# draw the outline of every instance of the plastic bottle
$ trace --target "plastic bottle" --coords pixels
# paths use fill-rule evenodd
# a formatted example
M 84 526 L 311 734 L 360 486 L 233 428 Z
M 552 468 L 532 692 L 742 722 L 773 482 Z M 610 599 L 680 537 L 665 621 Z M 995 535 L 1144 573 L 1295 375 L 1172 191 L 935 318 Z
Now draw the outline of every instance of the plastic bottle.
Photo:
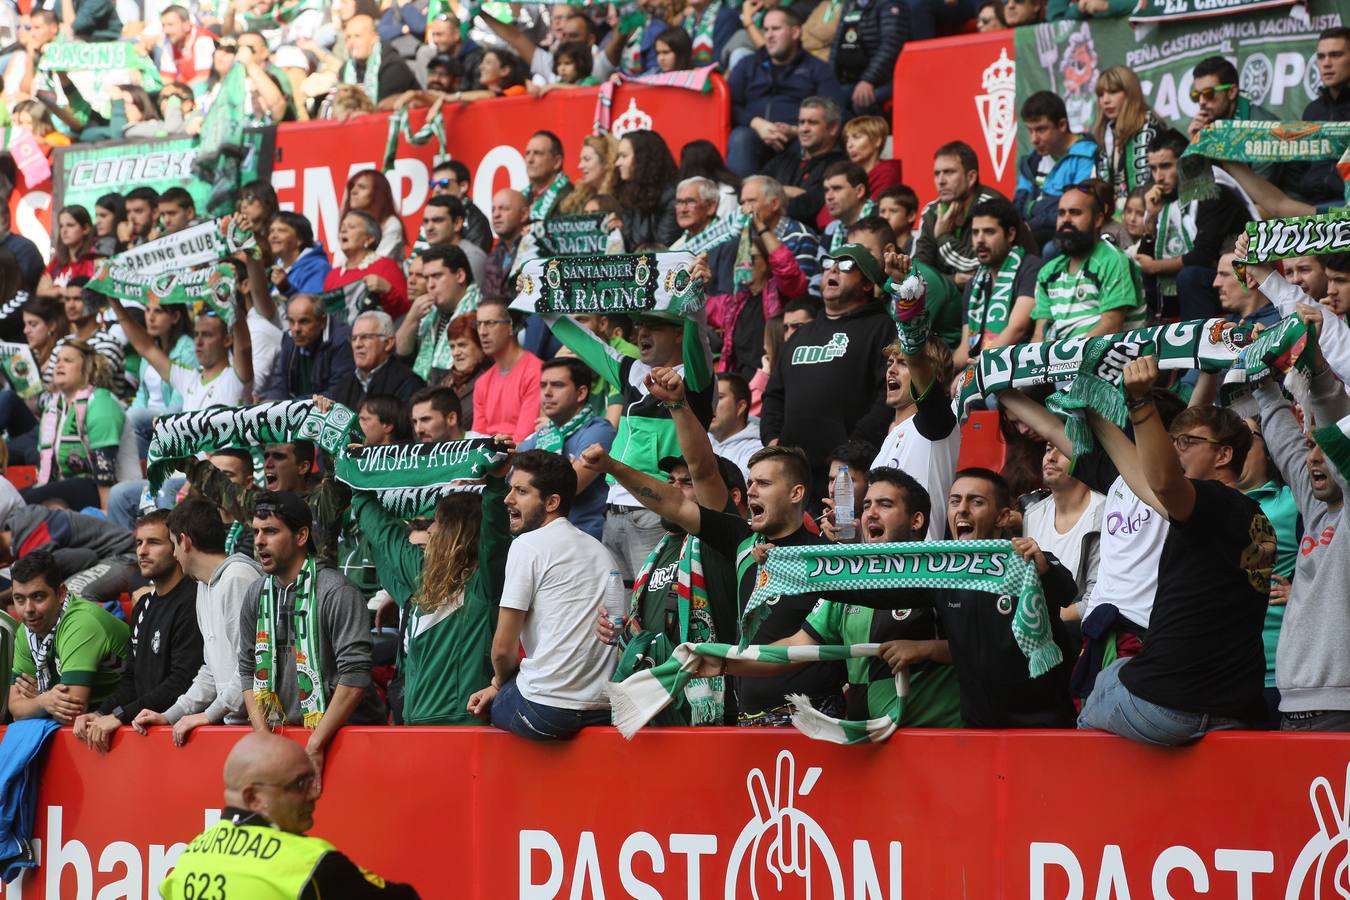
M 838 470 L 833 487 L 836 532 L 840 540 L 852 540 L 855 536 L 854 514 L 855 503 L 853 482 L 848 467 L 842 464 Z
M 625 614 L 627 610 L 627 600 L 621 573 L 617 568 L 609 573 L 605 590 L 604 604 L 609 622 L 620 635 L 625 625 Z

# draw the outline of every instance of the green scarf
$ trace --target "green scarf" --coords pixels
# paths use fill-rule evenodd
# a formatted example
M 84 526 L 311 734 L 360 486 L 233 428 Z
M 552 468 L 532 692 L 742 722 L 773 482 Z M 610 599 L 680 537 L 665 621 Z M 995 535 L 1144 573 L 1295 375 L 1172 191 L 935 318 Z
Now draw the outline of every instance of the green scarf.
M 380 505 L 393 516 L 404 520 L 433 518 L 438 501 L 447 494 L 460 492 L 481 493 L 484 487 L 481 483 L 463 482 L 418 488 L 397 488 L 373 491 Z
M 152 94 L 158 92 L 163 86 L 159 70 L 148 57 L 136 52 L 136 44 L 120 41 L 83 42 L 79 41 L 55 40 L 44 47 L 37 67 L 40 73 L 56 72 L 89 71 L 108 73 L 124 72 L 139 72 L 141 76 L 141 86 Z
M 396 444 L 355 448 L 338 455 L 334 461 L 334 476 L 355 490 L 380 490 L 435 487 L 458 481 L 481 478 L 506 458 L 492 439 L 481 438 L 428 444 Z
M 310 399 L 272 402 L 245 407 L 215 407 L 165 416 L 156 419 L 148 450 L 146 475 L 152 493 L 158 490 L 165 477 L 183 461 L 197 455 L 227 448 L 248 449 L 268 444 L 290 443 L 296 440 L 310 440 L 331 455 L 339 454 L 359 432 L 359 424 L 355 414 L 345 406 L 335 403 L 328 413 L 320 413 Z
M 380 309 L 379 302 L 367 287 L 363 279 L 358 279 L 343 286 L 319 293 L 316 297 L 324 306 L 327 316 L 336 321 L 351 324 L 363 312 Z
M 1350 250 L 1350 208 L 1341 208 L 1325 214 L 1250 222 L 1245 227 L 1249 239 L 1246 256 L 1240 263 L 1257 264 L 1269 261 L 1308 255 L 1334 254 Z
M 480 298 L 480 287 L 476 284 L 472 284 L 467 287 L 465 293 L 461 298 L 456 308 L 452 317 L 452 321 L 470 312 L 476 312 Z
M 565 189 L 570 185 L 570 181 L 564 173 L 560 172 L 554 178 L 536 198 L 533 193 L 533 187 L 528 185 L 524 192 L 525 198 L 530 204 L 529 217 L 531 221 L 539 222 L 545 220 L 551 213 Z
M 738 210 L 733 213 L 715 220 L 697 234 L 691 235 L 686 231 L 677 242 L 676 249 L 697 255 L 707 252 L 715 247 L 733 240 L 738 240 L 747 233 L 746 229 L 751 220 L 751 216 Z
M 752 250 L 751 225 L 747 224 L 740 232 L 733 269 L 733 284 L 737 290 L 748 288 L 753 281 L 754 260 Z
M 602 226 L 609 215 L 602 214 L 558 215 L 538 221 L 530 230 L 530 236 L 534 238 L 538 256 L 546 257 L 564 255 L 589 255 L 605 253 L 608 234 Z
M 648 669 L 636 672 L 622 682 L 607 684 L 613 725 L 628 739 L 697 681 L 693 676 L 704 656 L 728 659 L 790 664 L 835 661 L 880 655 L 881 644 L 833 645 L 750 645 L 742 647 L 724 643 L 699 643 L 685 642 L 675 647 L 668 660 Z M 786 697 L 794 709 L 792 720 L 795 727 L 811 738 L 843 744 L 885 741 L 896 730 L 907 692 L 907 678 L 902 674 L 896 677 L 899 701 L 893 715 L 875 719 L 855 721 L 833 719 L 812 708 L 807 697 L 795 694 Z
M 621 54 L 620 71 L 627 75 L 641 75 L 644 69 L 641 58 L 641 47 L 643 35 L 650 17 L 639 9 L 622 15 L 618 29 L 621 37 L 626 26 L 632 29 L 625 41 Z
M 1160 124 L 1156 116 L 1149 114 L 1138 133 L 1128 140 L 1123 147 L 1117 146 L 1113 149 L 1120 157 L 1118 164 L 1113 152 L 1109 152 L 1104 140 L 1099 148 L 1096 162 L 1097 176 L 1113 186 L 1117 200 L 1117 207 L 1122 208 L 1129 191 L 1142 184 L 1151 183 L 1151 177 L 1147 164 L 1147 145 L 1159 131 Z M 1114 123 L 1106 125 L 1114 135 Z
M 583 406 L 577 413 L 561 426 L 556 425 L 549 419 L 536 433 L 536 449 L 558 454 L 562 454 L 566 440 L 582 428 L 594 417 L 589 407 Z
M 830 252 L 835 251 L 846 242 L 846 235 L 849 227 L 841 221 L 835 220 L 838 221 L 838 226 L 834 231 L 831 239 Z M 869 199 L 865 201 L 858 216 L 854 221 L 858 221 L 871 215 L 875 212 L 876 206 L 875 202 Z
M 116 257 L 97 260 L 93 274 L 86 289 L 102 294 L 143 304 L 152 299 L 163 305 L 193 305 L 204 302 L 229 327 L 234 323 L 237 272 L 234 267 L 223 263 L 204 268 L 150 275 L 119 264 Z
M 356 75 L 356 60 L 351 58 L 345 62 L 342 70 L 341 81 L 346 84 L 359 84 L 369 99 L 373 102 L 379 102 L 379 73 L 382 61 L 382 50 L 381 41 L 376 40 L 370 55 L 366 62 L 365 75 L 358 81 Z
M 1312 432 L 1313 438 L 1329 460 L 1344 477 L 1344 473 L 1350 472 L 1350 416 L 1346 416 L 1338 421 L 1315 428 Z
M 1236 118 L 1213 122 L 1199 132 L 1183 154 L 1179 163 L 1181 181 L 1180 196 L 1182 200 L 1210 199 L 1219 195 L 1210 160 L 1250 163 L 1279 163 L 1338 159 L 1350 151 L 1350 122 L 1288 122 L 1254 121 Z
M 1013 293 L 1025 250 L 1015 244 L 992 276 L 989 268 L 982 265 L 974 276 L 967 316 L 970 338 L 969 352 L 974 355 L 982 345 L 985 333 L 1001 334 L 1008 324 L 1014 300 Z
M 516 282 L 517 295 L 510 309 L 530 314 L 661 313 L 678 316 L 692 316 L 704 307 L 703 281 L 691 277 L 689 270 L 696 260 L 692 254 L 682 251 L 654 253 L 537 258 L 524 263 Z
M 1286 373 L 1295 367 L 1310 376 L 1309 362 L 1312 356 L 1306 353 L 1316 335 L 1297 315 L 1290 315 L 1273 326 L 1264 329 L 1244 348 L 1239 358 L 1225 375 L 1220 394 L 1226 404 L 1245 392 L 1248 385 L 1252 385 L 1277 372 Z
M 257 242 L 252 233 L 237 225 L 227 216 L 203 222 L 127 250 L 111 258 L 109 262 L 119 268 L 133 270 L 142 275 L 156 275 L 170 272 L 181 273 L 188 269 L 209 263 L 214 263 L 241 251 L 257 252 Z
M 451 319 L 442 315 L 439 310 L 434 310 L 419 323 L 418 336 L 419 341 L 417 354 L 412 367 L 415 374 L 427 382 L 433 369 L 449 370 L 453 364 L 450 342 L 448 338 L 448 327 Z
M 1195 211 L 1192 205 L 1198 201 L 1184 201 L 1177 200 L 1166 202 L 1159 213 L 1155 251 L 1157 259 L 1169 259 L 1183 256 L 1193 248 L 1192 231 L 1185 226 L 1188 212 L 1193 223 Z M 1176 276 L 1158 276 L 1159 292 L 1165 296 L 1176 296 L 1177 292 Z
M 44 387 L 40 372 L 30 347 L 25 343 L 0 342 L 0 370 L 11 387 L 21 398 L 26 400 L 35 398 L 42 394 Z
M 383 171 L 388 172 L 394 167 L 398 140 L 400 133 L 409 145 L 421 146 L 426 144 L 434 137 L 438 141 L 439 151 L 432 161 L 437 162 L 448 157 L 446 147 L 447 143 L 443 113 L 433 118 L 429 117 L 417 132 L 413 133 L 410 128 L 408 111 L 406 107 L 392 112 L 389 120 Z
M 304 727 L 316 729 L 326 710 L 327 699 L 322 677 L 318 643 L 319 612 L 316 591 L 317 580 L 315 558 L 309 554 L 296 580 L 296 597 L 292 622 L 305 622 L 309 627 L 293 628 L 297 642 L 294 649 L 297 682 Z M 276 689 L 276 653 L 272 643 L 279 611 L 277 576 L 269 575 L 265 580 L 260 598 L 255 649 L 254 698 L 266 721 L 273 726 L 285 725 L 286 716 Z
M 681 23 L 691 42 L 691 61 L 696 65 L 704 65 L 714 62 L 715 43 L 714 38 L 714 29 L 721 7 L 720 0 L 713 0 L 701 13 L 685 17 Z

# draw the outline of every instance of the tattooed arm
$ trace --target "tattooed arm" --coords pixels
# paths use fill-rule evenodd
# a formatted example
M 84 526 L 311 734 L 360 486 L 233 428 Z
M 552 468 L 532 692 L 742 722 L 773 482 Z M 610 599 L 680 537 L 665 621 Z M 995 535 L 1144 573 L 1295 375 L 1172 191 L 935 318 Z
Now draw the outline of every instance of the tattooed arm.
M 611 476 L 634 496 L 643 506 L 692 534 L 698 534 L 701 516 L 699 504 L 686 498 L 678 487 L 657 480 L 612 458 L 604 448 L 597 444 L 584 450 L 580 459 L 587 467 Z

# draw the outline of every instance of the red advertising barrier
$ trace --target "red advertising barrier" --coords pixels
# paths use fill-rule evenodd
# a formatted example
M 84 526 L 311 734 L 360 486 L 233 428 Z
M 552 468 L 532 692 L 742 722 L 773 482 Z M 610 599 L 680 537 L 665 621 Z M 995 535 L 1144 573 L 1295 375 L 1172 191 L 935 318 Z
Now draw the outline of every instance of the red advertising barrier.
M 907 184 L 914 188 L 923 204 L 935 198 L 931 169 L 934 151 L 944 143 L 959 139 L 969 144 L 979 156 L 981 181 L 1012 197 L 1016 182 L 1017 151 L 1016 140 L 1017 119 L 1013 31 L 1004 31 L 906 43 L 898 59 L 894 73 L 893 156 L 903 161 Z
M 523 149 L 530 136 L 541 129 L 555 132 L 564 143 L 567 173 L 575 179 L 582 138 L 592 133 L 599 88 L 552 92 L 544 98 L 518 97 L 443 106 L 449 155 L 464 162 L 473 174 L 472 200 L 487 213 L 495 190 L 526 185 Z M 338 222 L 346 180 L 356 171 L 381 165 L 386 148 L 388 113 L 358 117 L 340 125 L 330 122 L 286 123 L 277 129 L 277 151 L 272 180 L 282 207 L 303 213 L 316 225 L 316 236 L 331 250 L 336 247 Z M 617 88 L 613 106 L 614 125 L 639 125 L 659 132 L 676 156 L 684 143 L 703 137 L 724 150 L 730 127 L 730 100 L 724 80 L 715 76 L 708 95 L 678 88 L 626 85 Z M 431 161 L 439 150 L 436 140 L 417 147 L 400 140 L 396 165 L 389 175 L 395 198 L 410 233 L 416 233 L 427 196 Z M 423 124 L 426 109 L 412 111 L 411 124 L 414 131 Z
M 591 729 L 569 744 L 540 745 L 486 729 L 347 728 L 330 750 L 314 833 L 331 840 L 360 863 L 391 879 L 412 882 L 426 898 L 833 898 L 839 900 L 946 900 L 952 898 L 1056 900 L 1343 899 L 1350 856 L 1350 736 L 1215 734 L 1191 748 L 1163 752 L 1107 735 L 1045 732 L 907 731 L 878 746 L 843 747 L 811 741 L 789 730 L 651 730 L 627 743 L 612 729 Z M 220 814 L 222 762 L 242 729 L 207 728 L 176 750 L 167 728 L 143 737 L 123 728 L 107 756 L 88 750 L 65 728 L 57 735 L 43 774 L 38 821 L 42 867 L 0 891 L 0 897 L 57 900 L 148 899 L 187 842 Z

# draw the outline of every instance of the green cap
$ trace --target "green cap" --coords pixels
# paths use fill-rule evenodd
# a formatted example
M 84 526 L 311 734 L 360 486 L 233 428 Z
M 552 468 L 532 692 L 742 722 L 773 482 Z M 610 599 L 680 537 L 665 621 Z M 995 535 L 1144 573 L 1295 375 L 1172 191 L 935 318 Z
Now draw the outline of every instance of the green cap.
M 881 287 L 887 279 L 881 265 L 868 249 L 862 245 L 854 243 L 841 245 L 835 250 L 825 255 L 827 259 L 849 259 L 854 261 L 865 278 L 877 287 Z

